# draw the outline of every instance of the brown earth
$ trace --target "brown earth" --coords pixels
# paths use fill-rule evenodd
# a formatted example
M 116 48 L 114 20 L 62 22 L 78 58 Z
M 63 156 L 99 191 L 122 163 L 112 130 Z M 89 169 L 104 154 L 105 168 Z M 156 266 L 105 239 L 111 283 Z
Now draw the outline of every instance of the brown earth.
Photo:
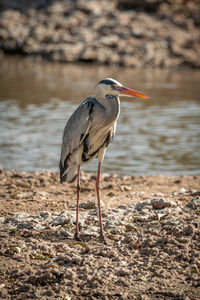
M 143 299 L 198 300 L 200 293 L 200 216 L 200 176 L 183 176 L 169 177 L 160 175 L 156 176 L 122 176 L 103 174 L 101 185 L 103 220 L 106 238 L 106 244 L 98 238 L 98 218 L 97 211 L 93 202 L 95 198 L 95 175 L 82 173 L 80 218 L 82 241 L 75 241 L 73 237 L 74 229 L 76 194 L 76 185 L 59 184 L 57 173 L 48 171 L 33 173 L 1 170 L 0 181 L 0 299 Z

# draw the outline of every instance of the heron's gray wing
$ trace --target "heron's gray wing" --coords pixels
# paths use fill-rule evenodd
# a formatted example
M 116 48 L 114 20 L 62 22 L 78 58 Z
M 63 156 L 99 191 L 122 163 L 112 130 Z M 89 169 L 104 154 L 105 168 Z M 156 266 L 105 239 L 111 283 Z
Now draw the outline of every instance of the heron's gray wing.
M 76 150 L 83 141 L 89 130 L 91 123 L 90 115 L 91 115 L 95 101 L 94 103 L 94 98 L 90 97 L 83 102 L 82 103 L 74 112 L 68 121 L 65 127 L 63 135 L 63 140 L 61 152 L 61 157 L 60 161 L 62 165 L 63 167 L 65 163 L 65 161 L 69 156 L 71 154 Z

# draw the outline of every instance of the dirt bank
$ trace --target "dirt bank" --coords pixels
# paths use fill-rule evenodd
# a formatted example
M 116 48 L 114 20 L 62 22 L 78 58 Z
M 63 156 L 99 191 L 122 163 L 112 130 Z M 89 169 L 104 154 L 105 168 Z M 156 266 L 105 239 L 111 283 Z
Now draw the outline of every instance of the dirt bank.
M 101 192 L 103 205 L 103 220 L 107 241 L 106 245 L 98 239 L 98 215 L 94 204 L 95 194 L 94 190 L 95 176 L 87 173 L 82 173 L 82 181 L 80 218 L 82 241 L 78 242 L 73 239 L 76 201 L 74 185 L 59 185 L 57 173 L 47 171 L 38 173 L 32 173 L 1 170 L 0 181 L 0 299 L 141 299 L 146 300 L 155 299 L 186 300 L 199 299 L 200 289 L 200 232 L 199 228 L 200 198 L 200 176 L 165 177 L 160 175 L 156 176 L 138 177 L 110 175 L 106 174 L 102 176 Z
M 113 64 L 131 67 L 161 67 L 170 68 L 185 67 L 200 68 L 200 4 L 198 0 L 167 0 L 163 1 L 159 0 L 113 0 L 109 1 L 83 0 L 72 1 L 56 0 L 33 0 L 25 1 L 2 0 L 0 4 L 0 48 L 6 53 L 19 53 L 44 58 L 52 61 L 69 62 L 92 62 L 100 64 Z

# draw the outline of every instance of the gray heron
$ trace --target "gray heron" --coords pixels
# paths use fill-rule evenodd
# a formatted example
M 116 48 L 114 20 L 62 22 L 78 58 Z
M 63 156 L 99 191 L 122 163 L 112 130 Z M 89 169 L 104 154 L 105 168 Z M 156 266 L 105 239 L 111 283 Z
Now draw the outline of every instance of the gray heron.
M 100 235 L 104 240 L 104 235 L 102 221 L 99 187 L 101 168 L 102 163 L 106 149 L 112 141 L 115 134 L 116 124 L 120 111 L 120 103 L 119 96 L 137 97 L 144 98 L 149 98 L 146 95 L 128 88 L 124 86 L 116 80 L 109 78 L 105 78 L 96 85 L 93 95 L 82 102 L 70 117 L 65 127 L 62 140 L 61 154 L 59 166 L 60 170 L 60 183 L 66 182 L 71 183 L 77 179 L 77 193 L 76 216 L 76 222 L 75 239 L 79 239 L 79 208 L 80 186 L 80 168 L 96 158 L 98 158 L 98 168 L 96 180 L 96 190 L 98 206 L 100 231 Z

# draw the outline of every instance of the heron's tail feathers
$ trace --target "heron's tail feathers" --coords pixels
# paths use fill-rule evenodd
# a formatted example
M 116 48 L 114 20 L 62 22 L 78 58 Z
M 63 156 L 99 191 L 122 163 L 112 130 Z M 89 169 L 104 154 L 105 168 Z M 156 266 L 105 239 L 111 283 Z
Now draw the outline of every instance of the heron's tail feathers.
M 77 177 L 77 165 L 75 164 L 71 164 L 71 165 L 66 167 L 66 168 L 62 166 L 61 161 L 59 165 L 60 171 L 60 181 L 61 185 L 62 183 L 67 181 L 67 183 L 71 183 L 75 181 Z

